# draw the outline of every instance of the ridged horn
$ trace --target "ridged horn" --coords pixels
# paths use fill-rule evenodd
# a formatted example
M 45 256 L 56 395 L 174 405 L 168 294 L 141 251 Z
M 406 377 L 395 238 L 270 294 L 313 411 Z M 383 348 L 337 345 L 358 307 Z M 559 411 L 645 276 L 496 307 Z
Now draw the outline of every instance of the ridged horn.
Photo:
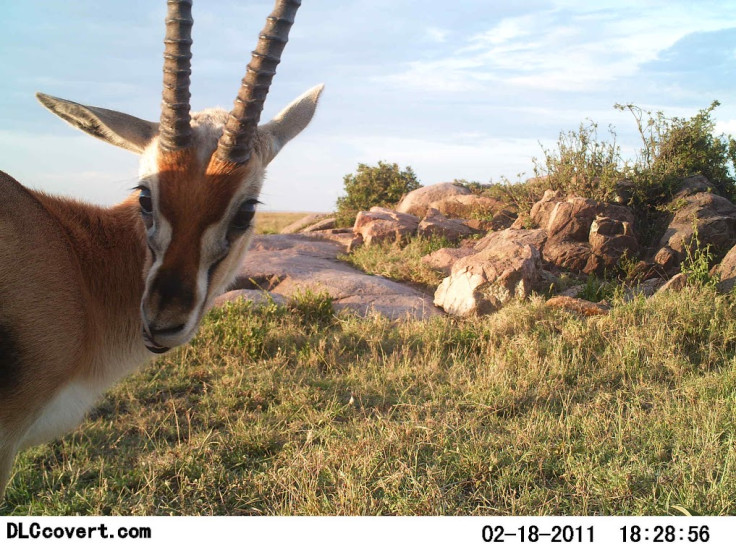
M 159 133 L 159 147 L 163 150 L 172 151 L 186 148 L 191 144 L 190 104 L 191 44 L 192 46 L 191 31 L 194 22 L 191 14 L 192 0 L 167 0 L 168 11 L 166 19 L 166 26 L 163 77 L 163 94 Z
M 273 11 L 267 19 L 266 25 L 260 34 L 256 49 L 252 53 L 252 59 L 248 66 L 232 110 L 229 115 L 222 135 L 218 143 L 216 156 L 221 161 L 239 164 L 247 162 L 250 157 L 253 142 L 264 103 L 283 50 L 288 40 L 288 33 L 294 21 L 295 15 L 301 4 L 301 0 L 277 0 Z

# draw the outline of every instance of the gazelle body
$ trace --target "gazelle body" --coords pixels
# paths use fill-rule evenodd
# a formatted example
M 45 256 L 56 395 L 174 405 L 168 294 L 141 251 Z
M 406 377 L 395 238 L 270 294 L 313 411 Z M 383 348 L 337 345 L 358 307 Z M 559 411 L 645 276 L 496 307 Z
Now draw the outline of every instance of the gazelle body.
M 322 87 L 315 87 L 296 100 L 269 123 L 257 127 L 262 105 L 300 0 L 279 0 L 263 31 L 232 112 L 216 109 L 189 114 L 189 37 L 191 0 L 169 0 L 164 71 L 164 98 L 160 125 L 123 114 L 38 94 L 41 103 L 68 122 L 98 138 L 141 154 L 139 188 L 126 201 L 109 209 L 31 191 L 0 171 L 0 364 L 0 499 L 10 476 L 13 460 L 19 450 L 54 438 L 75 427 L 109 386 L 152 357 L 190 340 L 216 296 L 226 289 L 241 262 L 252 237 L 251 223 L 266 168 L 284 144 L 305 128 L 313 116 Z

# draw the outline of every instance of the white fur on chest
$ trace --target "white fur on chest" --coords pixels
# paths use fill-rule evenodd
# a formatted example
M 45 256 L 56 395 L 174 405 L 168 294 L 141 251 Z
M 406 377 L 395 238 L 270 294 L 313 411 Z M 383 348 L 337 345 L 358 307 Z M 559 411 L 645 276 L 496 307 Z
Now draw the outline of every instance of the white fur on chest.
M 47 403 L 38 417 L 26 433 L 21 444 L 21 449 L 43 443 L 54 439 L 75 428 L 82 420 L 86 412 L 97 402 L 101 395 L 101 391 L 95 386 L 88 385 L 83 382 L 71 382 L 61 389 L 51 401 Z

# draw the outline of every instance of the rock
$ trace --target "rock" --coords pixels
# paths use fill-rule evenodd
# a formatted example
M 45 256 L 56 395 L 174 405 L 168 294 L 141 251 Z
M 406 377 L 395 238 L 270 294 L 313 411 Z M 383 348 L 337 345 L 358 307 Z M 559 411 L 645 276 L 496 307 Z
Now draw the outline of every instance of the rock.
M 694 232 L 696 228 L 701 247 L 711 244 L 716 251 L 728 251 L 736 242 L 736 207 L 725 198 L 708 192 L 699 192 L 692 195 L 680 198 L 676 202 L 683 204 L 676 212 L 658 245 L 659 250 L 655 258 L 658 263 L 664 267 L 666 262 L 678 265 L 685 259 L 687 249 L 693 246 Z M 672 252 L 671 259 L 668 251 L 661 250 L 667 247 Z
M 727 253 L 719 265 L 714 269 L 713 273 L 719 280 L 717 287 L 718 290 L 724 293 L 731 291 L 736 283 L 736 245 Z
M 591 247 L 591 254 L 599 258 L 592 261 L 598 263 L 595 272 L 599 272 L 603 269 L 616 267 L 624 252 L 632 259 L 637 255 L 639 247 L 633 231 L 633 225 L 628 222 L 598 215 L 591 225 L 588 240 Z
M 660 287 L 655 293 L 663 293 L 668 291 L 675 292 L 680 291 L 686 286 L 687 282 L 687 275 L 680 273 L 674 276 Z
M 546 190 L 541 200 L 534 204 L 530 210 L 529 217 L 534 225 L 540 228 L 546 229 L 548 225 L 551 213 L 559 202 L 564 200 L 561 193 L 551 190 Z
M 592 250 L 590 244 L 576 241 L 548 240 L 543 249 L 543 259 L 547 262 L 561 268 L 576 272 L 584 272 L 587 270 L 591 273 L 596 271 L 598 265 L 594 265 L 595 259 L 591 259 L 592 255 Z
M 323 213 L 313 213 L 307 215 L 288 225 L 282 229 L 280 233 L 285 234 L 295 233 L 310 225 L 312 225 L 330 216 L 329 214 Z
M 349 309 L 362 314 L 380 313 L 392 319 L 399 319 L 407 317 L 423 319 L 443 313 L 432 305 L 432 299 L 415 288 L 380 277 L 366 274 L 337 259 L 337 255 L 344 251 L 344 246 L 338 243 L 298 234 L 255 236 L 250 250 L 239 270 L 233 289 L 250 289 L 259 288 L 288 298 L 308 290 L 315 293 L 326 292 L 333 300 L 333 306 L 338 310 Z
M 399 203 L 396 210 L 401 213 L 406 213 L 420 217 L 424 217 L 431 203 L 438 201 L 451 196 L 471 194 L 470 190 L 462 186 L 447 182 L 419 188 L 408 193 Z
M 632 301 L 634 299 L 639 296 L 650 297 L 653 295 L 665 284 L 666 280 L 662 278 L 656 277 L 644 281 L 637 285 L 626 290 L 623 297 L 626 302 Z
M 499 242 L 498 247 L 489 247 L 471 256 L 458 260 L 453 266 L 451 275 L 443 280 L 435 294 L 434 303 L 450 314 L 462 316 L 492 312 L 514 298 L 526 298 L 541 282 L 541 260 L 538 250 L 533 246 L 527 244 L 521 245 L 512 241 Z
M 546 228 L 549 240 L 587 242 L 591 225 L 599 211 L 599 203 L 593 200 L 579 197 L 573 197 L 557 203 L 550 214 Z
M 701 175 L 696 175 L 689 177 L 682 180 L 680 186 L 680 190 L 675 197 L 680 198 L 695 194 L 701 192 L 710 192 L 714 187 L 712 183 L 705 177 Z
M 517 245 L 530 245 L 539 251 L 542 249 L 547 239 L 546 231 L 541 229 L 516 229 L 510 228 L 504 230 L 490 233 L 485 237 L 476 242 L 474 249 L 477 251 L 482 251 L 486 249 L 503 248 L 508 241 Z
M 625 251 L 636 254 L 639 248 L 633 230 L 634 216 L 630 209 L 624 206 L 604 203 L 580 197 L 569 197 L 565 199 L 557 192 L 547 190 L 542 199 L 534 205 L 530 213 L 531 222 L 546 231 L 547 240 L 542 249 L 542 256 L 545 261 L 560 268 L 588 274 L 595 273 L 599 274 L 608 269 L 615 267 Z M 511 228 L 517 228 L 518 219 Z
M 345 253 L 350 253 L 357 247 L 363 244 L 363 237 L 359 234 L 355 234 L 351 228 L 340 228 L 336 229 L 326 230 L 307 231 L 300 232 L 300 234 L 310 237 L 329 240 L 337 243 L 343 246 Z
M 442 237 L 454 242 L 462 238 L 472 235 L 477 231 L 469 227 L 460 220 L 447 218 L 435 208 L 429 208 L 424 219 L 419 223 L 417 231 L 418 235 L 425 237 L 429 237 L 433 236 Z
M 572 286 L 557 294 L 557 296 L 576 298 L 582 293 L 583 293 L 586 287 L 586 284 L 578 284 Z
M 272 294 L 265 291 L 250 289 L 238 289 L 224 293 L 216 298 L 213 305 L 215 307 L 221 307 L 227 303 L 237 301 L 241 299 L 252 302 L 256 306 L 261 306 L 273 302 L 279 305 L 285 305 L 288 301 L 283 295 L 277 294 Z
M 421 258 L 421 261 L 428 266 L 443 273 L 446 277 L 450 275 L 452 267 L 458 260 L 472 255 L 476 253 L 474 247 L 461 247 L 459 248 L 442 248 Z
M 679 255 L 674 250 L 667 246 L 664 246 L 656 253 L 653 259 L 655 264 L 664 272 L 668 273 L 676 269 L 679 265 Z
M 464 224 L 473 230 L 475 234 L 482 234 L 484 235 L 491 231 L 497 230 L 503 228 L 498 228 L 494 227 L 493 221 L 486 220 L 472 219 L 467 219 L 469 220 L 464 220 Z
M 546 307 L 566 310 L 580 314 L 584 316 L 592 316 L 608 314 L 610 307 L 602 303 L 596 303 L 583 299 L 564 296 L 555 296 L 546 301 Z
M 513 210 L 509 208 L 505 208 L 495 214 L 490 222 L 491 222 L 491 230 L 500 230 L 505 229 L 510 227 L 514 224 L 518 217 L 518 213 Z
M 328 217 L 322 219 L 299 230 L 300 233 L 314 232 L 315 231 L 331 230 L 335 228 L 336 217 Z
M 362 211 L 358 213 L 353 229 L 354 233 L 361 235 L 366 245 L 386 241 L 403 241 L 410 236 L 416 233 L 420 219 L 412 214 L 400 213 L 390 209 L 379 207 L 374 207 L 367 211 Z

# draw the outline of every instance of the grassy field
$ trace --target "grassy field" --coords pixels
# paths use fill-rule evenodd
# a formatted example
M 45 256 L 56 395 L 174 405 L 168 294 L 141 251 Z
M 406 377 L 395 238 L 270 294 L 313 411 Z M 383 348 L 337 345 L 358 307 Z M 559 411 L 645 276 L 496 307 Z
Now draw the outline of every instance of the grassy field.
M 255 218 L 256 232 L 260 234 L 274 234 L 279 232 L 288 225 L 304 217 L 310 213 L 302 212 L 281 212 L 257 211 Z
M 680 293 L 615 305 L 609 316 L 586 319 L 547 309 L 541 300 L 516 304 L 483 319 L 393 323 L 381 318 L 367 319 L 332 314 L 329 299 L 305 295 L 287 307 L 236 304 L 211 312 L 193 343 L 159 360 L 109 392 L 80 429 L 63 439 L 21 454 L 1 514 L 323 514 L 624 515 L 693 513 L 707 515 L 736 514 L 736 363 L 736 300 L 696 286 Z

